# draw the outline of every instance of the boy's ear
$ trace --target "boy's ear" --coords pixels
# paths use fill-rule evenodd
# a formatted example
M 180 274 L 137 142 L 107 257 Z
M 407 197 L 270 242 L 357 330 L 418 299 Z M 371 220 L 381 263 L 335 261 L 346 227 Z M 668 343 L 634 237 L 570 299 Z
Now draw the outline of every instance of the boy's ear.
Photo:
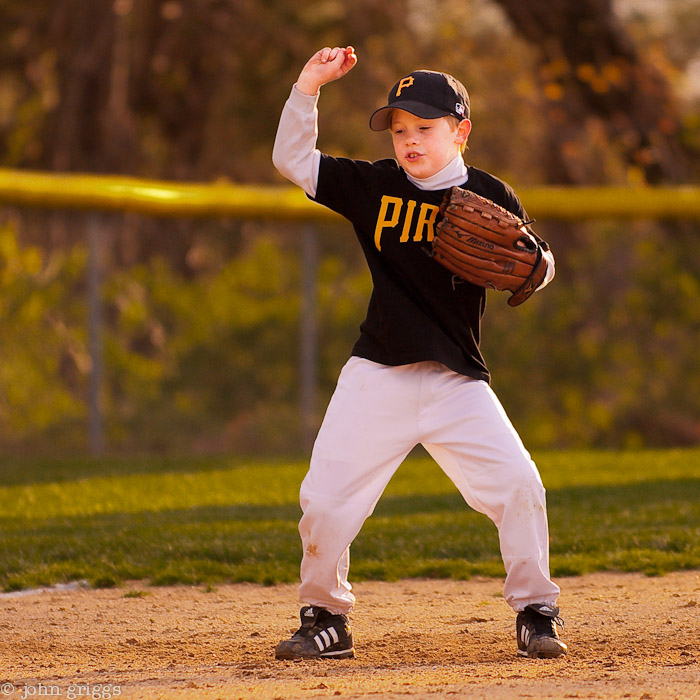
M 456 138 L 456 143 L 461 145 L 466 143 L 471 130 L 472 125 L 470 119 L 464 119 L 459 122 L 457 129 Z

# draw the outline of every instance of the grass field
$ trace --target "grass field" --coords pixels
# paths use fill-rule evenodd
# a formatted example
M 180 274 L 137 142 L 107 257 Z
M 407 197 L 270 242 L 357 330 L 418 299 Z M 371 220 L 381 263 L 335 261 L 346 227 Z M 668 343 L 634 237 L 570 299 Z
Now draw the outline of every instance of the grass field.
M 0 588 L 11 590 L 82 579 L 95 586 L 110 586 L 126 580 L 143 579 L 154 585 L 246 581 L 268 583 L 297 581 L 301 550 L 296 527 L 300 512 L 296 496 L 307 465 L 303 462 L 226 459 L 128 459 L 29 461 L 0 459 Z M 534 455 L 548 491 L 552 570 L 555 577 L 603 570 L 642 571 L 652 575 L 685 568 L 700 568 L 700 448 L 659 451 L 613 452 L 543 452 Z M 430 459 L 417 457 L 403 463 L 352 548 L 352 579 L 395 579 L 410 577 L 468 578 L 473 575 L 503 576 L 495 528 L 487 518 L 468 509 L 452 484 Z

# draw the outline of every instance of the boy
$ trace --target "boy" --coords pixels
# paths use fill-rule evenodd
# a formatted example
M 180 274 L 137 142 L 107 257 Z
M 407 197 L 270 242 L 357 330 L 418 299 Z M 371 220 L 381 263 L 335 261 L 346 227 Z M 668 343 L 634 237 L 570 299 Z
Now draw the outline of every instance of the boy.
M 556 632 L 558 587 L 550 578 L 545 493 L 537 470 L 489 385 L 489 373 L 479 350 L 480 321 L 485 305 L 485 289 L 462 282 L 428 255 L 440 202 L 447 188 L 457 184 L 496 202 L 520 217 L 527 218 L 513 189 L 494 177 L 464 163 L 462 156 L 471 128 L 468 93 L 458 80 L 442 72 L 416 71 L 398 81 L 389 94 L 388 104 L 373 113 L 369 128 L 390 131 L 396 157 L 371 163 L 327 156 L 316 149 L 318 92 L 321 86 L 346 74 L 358 61 L 352 47 L 319 50 L 303 68 L 282 113 L 273 153 L 274 166 L 286 177 L 303 188 L 309 197 L 346 217 L 352 223 L 370 268 L 374 287 L 360 335 L 341 374 L 313 448 L 309 470 L 300 489 L 302 516 L 299 527 L 303 548 L 299 597 L 302 602 L 300 630 L 276 647 L 277 659 L 354 657 L 354 647 L 348 617 L 355 601 L 348 578 L 350 546 L 404 457 L 420 442 L 448 475 L 471 507 L 491 518 L 497 527 L 506 574 L 503 597 L 516 613 L 518 655 L 553 658 L 567 653 Z M 548 251 L 548 273 L 542 287 L 554 276 L 554 258 Z

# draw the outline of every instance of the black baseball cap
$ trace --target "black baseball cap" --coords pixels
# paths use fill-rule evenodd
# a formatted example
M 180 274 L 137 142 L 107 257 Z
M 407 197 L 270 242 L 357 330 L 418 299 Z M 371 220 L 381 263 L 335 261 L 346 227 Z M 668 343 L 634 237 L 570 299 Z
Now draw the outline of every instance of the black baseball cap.
M 390 128 L 391 109 L 401 109 L 421 118 L 433 119 L 451 115 L 461 120 L 469 117 L 470 112 L 469 97 L 467 91 L 461 83 L 448 73 L 426 70 L 417 70 L 402 78 L 393 86 L 388 95 L 388 104 L 376 110 L 370 118 L 370 128 L 376 132 Z

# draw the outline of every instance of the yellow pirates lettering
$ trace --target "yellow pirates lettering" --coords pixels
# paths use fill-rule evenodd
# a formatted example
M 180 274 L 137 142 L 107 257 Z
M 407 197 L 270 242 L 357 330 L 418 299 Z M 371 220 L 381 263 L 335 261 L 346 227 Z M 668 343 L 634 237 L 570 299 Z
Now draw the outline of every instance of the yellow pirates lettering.
M 402 198 L 383 195 L 375 229 L 375 244 L 378 250 L 381 250 L 380 240 L 382 232 L 384 228 L 391 228 L 395 227 L 399 220 L 400 213 L 403 205 Z M 387 220 L 388 209 L 392 206 L 392 210 L 391 219 Z
M 411 86 L 414 82 L 413 76 L 407 76 L 400 81 L 396 92 L 395 97 L 399 97 L 403 89 Z
M 411 238 L 411 231 L 413 230 L 413 241 L 419 242 L 424 240 L 428 242 L 432 241 L 434 237 L 434 225 L 439 210 L 438 206 L 425 203 L 421 203 L 418 213 L 415 229 L 413 225 L 416 206 L 418 202 L 411 200 L 405 201 L 398 197 L 383 195 L 375 227 L 374 239 L 377 250 L 381 250 L 381 238 L 385 229 L 394 229 L 400 224 L 403 214 L 403 221 L 399 241 L 406 244 Z M 404 203 L 406 205 L 404 213 Z
M 410 229 L 413 219 L 413 215 L 415 207 L 417 202 L 413 200 L 409 200 L 407 207 L 406 217 L 405 215 L 403 230 L 400 238 L 400 242 L 407 242 L 409 239 Z
M 438 206 L 431 205 L 423 203 L 420 209 L 414 237 L 414 241 L 423 241 L 423 231 L 426 230 L 426 241 L 431 242 L 434 237 L 434 224 L 439 208 Z

